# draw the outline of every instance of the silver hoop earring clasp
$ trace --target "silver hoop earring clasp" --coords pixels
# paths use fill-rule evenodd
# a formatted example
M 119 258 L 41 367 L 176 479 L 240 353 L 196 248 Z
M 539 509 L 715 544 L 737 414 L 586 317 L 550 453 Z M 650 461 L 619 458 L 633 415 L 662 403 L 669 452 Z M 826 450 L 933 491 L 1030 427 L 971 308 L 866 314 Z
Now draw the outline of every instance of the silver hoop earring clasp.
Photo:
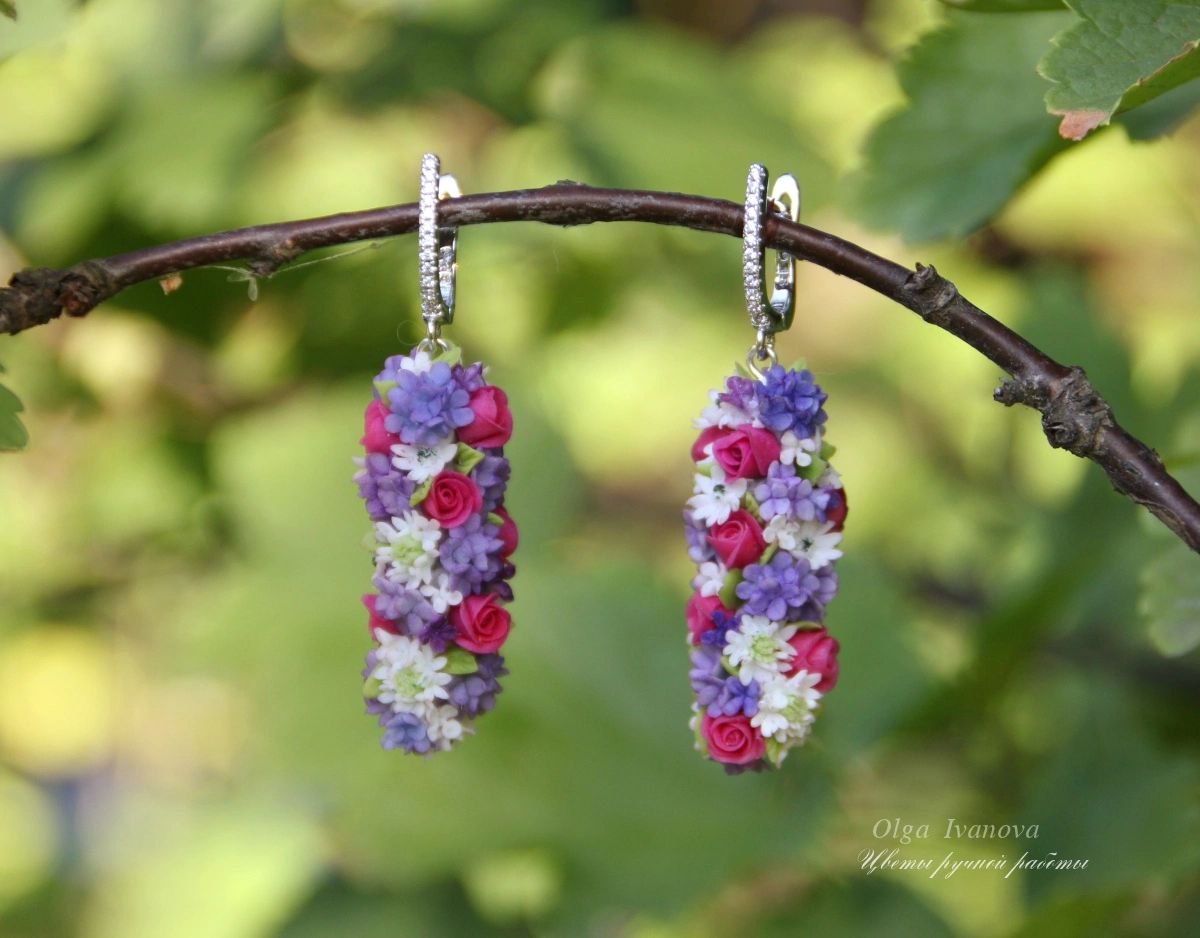
M 772 293 L 768 303 L 764 290 L 765 268 L 765 248 L 763 234 L 767 211 L 774 211 L 794 221 L 798 221 L 801 201 L 799 185 L 791 174 L 780 175 L 767 199 L 768 172 L 762 164 L 752 164 L 747 179 L 743 239 L 743 276 L 747 307 L 751 324 L 758 334 L 758 340 L 751 352 L 752 371 L 758 371 L 753 362 L 773 360 L 773 335 L 791 326 L 794 321 L 796 258 L 783 250 L 778 252 Z
M 437 214 L 438 202 L 443 199 L 460 197 L 461 192 L 454 176 L 440 174 L 440 160 L 436 154 L 428 153 L 422 157 L 420 181 L 418 239 L 419 269 L 422 314 L 427 330 L 427 341 L 440 346 L 445 341 L 439 336 L 442 326 L 452 324 L 455 308 L 457 264 L 457 229 L 439 226 Z

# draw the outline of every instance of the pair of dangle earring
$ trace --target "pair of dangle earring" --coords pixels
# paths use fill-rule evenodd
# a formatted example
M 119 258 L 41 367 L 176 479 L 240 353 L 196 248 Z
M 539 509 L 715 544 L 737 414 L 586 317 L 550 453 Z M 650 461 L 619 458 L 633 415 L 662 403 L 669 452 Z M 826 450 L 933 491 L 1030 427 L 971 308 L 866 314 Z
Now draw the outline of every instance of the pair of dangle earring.
M 483 363 L 463 364 L 461 350 L 441 335 L 454 318 L 457 265 L 457 231 L 438 224 L 438 202 L 461 195 L 454 177 L 440 174 L 437 155 L 425 154 L 421 164 L 418 243 L 421 304 L 427 335 L 407 354 L 390 356 L 375 379 L 355 480 L 374 528 L 370 543 L 374 563 L 373 592 L 363 596 L 372 643 L 363 673 L 367 712 L 379 717 L 383 747 L 422 755 L 449 749 L 472 731 L 474 719 L 494 707 L 506 669 L 500 652 L 513 625 L 506 605 L 511 599 L 512 556 L 518 543 L 517 527 L 503 505 L 510 467 L 502 449 L 512 434 L 512 417 L 505 391 L 487 382 Z
M 690 453 L 695 464 L 694 491 L 683 514 L 689 554 L 698 569 L 686 611 L 694 700 L 691 724 L 698 750 L 733 773 L 779 767 L 789 750 L 806 742 L 822 699 L 838 682 L 838 645 L 825 626 L 825 610 L 839 588 L 835 568 L 848 504 L 840 478 L 829 461 L 834 451 L 825 439 L 825 394 L 804 367 L 786 368 L 777 363 L 774 335 L 792 325 L 795 306 L 795 257 L 779 252 L 771 300 L 765 298 L 763 225 L 769 209 L 797 221 L 800 191 L 792 175 L 779 177 L 768 201 L 766 168 L 755 164 L 748 175 L 745 206 L 743 269 L 747 305 L 756 340 L 743 367 L 710 396 L 710 404 L 694 423 L 701 432 Z

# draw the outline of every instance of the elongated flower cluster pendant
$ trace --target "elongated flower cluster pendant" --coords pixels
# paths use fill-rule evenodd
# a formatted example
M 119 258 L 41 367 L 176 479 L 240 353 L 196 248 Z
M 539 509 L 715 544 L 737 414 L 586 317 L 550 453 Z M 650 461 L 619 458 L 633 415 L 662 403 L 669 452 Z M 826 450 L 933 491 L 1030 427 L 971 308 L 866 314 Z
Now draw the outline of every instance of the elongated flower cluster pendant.
M 775 364 L 760 377 L 732 375 L 723 390 L 711 392 L 711 404 L 696 422 L 702 431 L 691 452 L 696 466 L 694 493 L 683 512 L 690 557 L 699 566 L 687 612 L 692 667 L 690 678 L 695 697 L 692 722 L 698 750 L 732 772 L 778 767 L 792 748 L 806 741 L 822 697 L 836 685 L 838 644 L 824 626 L 826 607 L 838 591 L 837 562 L 847 504 L 840 478 L 828 461 L 834 450 L 824 441 L 825 395 L 807 370 L 789 370 Z
M 429 349 L 419 345 L 410 355 L 389 357 L 374 384 L 374 396 L 365 413 L 364 455 L 355 479 L 373 525 L 374 590 L 364 598 L 373 646 L 366 658 L 364 694 L 368 712 L 379 717 L 384 748 L 420 754 L 449 749 L 472 730 L 473 720 L 493 707 L 506 669 L 500 651 L 510 631 L 511 557 L 517 545 L 517 528 L 503 506 L 510 466 L 502 451 L 513 429 L 506 393 L 486 381 L 483 364 L 462 365 L 459 349 L 444 342 Z

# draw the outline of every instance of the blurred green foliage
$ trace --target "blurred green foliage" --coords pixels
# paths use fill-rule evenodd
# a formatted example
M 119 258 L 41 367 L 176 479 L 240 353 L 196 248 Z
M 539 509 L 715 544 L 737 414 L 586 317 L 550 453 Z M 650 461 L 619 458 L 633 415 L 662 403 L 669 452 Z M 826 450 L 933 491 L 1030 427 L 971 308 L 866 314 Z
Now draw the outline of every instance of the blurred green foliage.
M 349 477 L 371 374 L 419 333 L 412 239 L 328 252 L 261 282 L 229 268 L 191 272 L 170 296 L 153 283 L 129 291 L 86 319 L 53 324 L 0 344 L 34 439 L 25 454 L 0 460 L 0 927 L 4 936 L 503 935 L 1188 935 L 1200 914 L 1200 746 L 1193 720 L 1200 684 L 1196 560 L 1085 463 L 1046 447 L 1035 415 L 990 402 L 996 370 L 976 354 L 850 282 L 802 268 L 798 325 L 779 340 L 784 358 L 806 357 L 830 393 L 830 428 L 853 506 L 831 627 L 842 641 L 842 677 L 808 746 L 775 775 L 729 778 L 691 752 L 682 608 L 690 575 L 679 529 L 694 415 L 747 344 L 735 241 L 641 225 L 558 229 L 504 225 L 463 231 L 456 338 L 510 392 L 517 417 L 510 501 L 522 531 L 509 678 L 498 708 L 454 755 L 425 761 L 382 752 L 357 694 L 366 623 L 356 600 L 368 579 L 363 516 Z M 520 188 L 565 179 L 738 197 L 751 160 L 802 176 L 807 220 L 905 261 L 904 233 L 972 298 L 1061 359 L 1083 365 L 1129 427 L 1191 477 L 1200 453 L 1200 122 L 1189 116 L 1199 82 L 1182 85 L 1074 146 L 1059 139 L 1036 66 L 1077 16 L 1053 2 L 866 0 L 841 5 L 743 0 L 531 0 L 29 0 L 0 30 L 0 264 L 52 266 L 214 229 L 411 200 L 420 153 L 435 149 L 469 190 Z M 1082 870 L 863 871 L 862 853 L 894 848 L 911 857 L 1088 859 Z M 965 824 L 1039 824 L 1039 836 L 945 837 L 948 817 Z M 15 402 L 0 388 L 0 442 L 14 440 Z M 903 845 L 891 822 L 932 831 Z

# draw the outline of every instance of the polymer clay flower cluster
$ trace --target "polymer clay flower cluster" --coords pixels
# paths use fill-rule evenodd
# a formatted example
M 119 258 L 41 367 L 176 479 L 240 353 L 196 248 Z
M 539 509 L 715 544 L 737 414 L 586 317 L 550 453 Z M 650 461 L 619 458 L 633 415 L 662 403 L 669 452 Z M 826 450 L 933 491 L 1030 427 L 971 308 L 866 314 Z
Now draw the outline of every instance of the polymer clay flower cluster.
M 517 546 L 518 530 L 503 504 L 510 467 L 502 452 L 512 433 L 512 417 L 504 391 L 486 382 L 483 364 L 462 366 L 460 351 L 453 346 L 435 357 L 418 347 L 408 356 L 391 356 L 374 382 L 375 394 L 365 413 L 364 453 L 355 480 L 373 523 L 374 592 L 363 597 L 374 645 L 366 657 L 364 694 L 368 713 L 379 716 L 383 748 L 421 754 L 448 749 L 470 732 L 474 718 L 493 708 L 506 669 L 500 652 L 512 625 L 505 603 L 512 599 L 510 558 Z
M 697 749 L 732 772 L 779 767 L 789 750 L 807 740 L 821 697 L 836 685 L 838 644 L 824 626 L 826 607 L 839 589 L 835 568 L 848 504 L 840 478 L 828 461 L 834 449 L 823 441 L 825 395 L 809 372 L 775 365 L 759 379 L 729 376 L 724 390 L 711 392 L 711 404 L 695 423 L 702 431 L 691 451 L 696 464 L 695 487 L 683 516 L 690 556 L 698 568 L 687 610 L 692 669 L 689 674 L 695 697 L 692 722 Z

